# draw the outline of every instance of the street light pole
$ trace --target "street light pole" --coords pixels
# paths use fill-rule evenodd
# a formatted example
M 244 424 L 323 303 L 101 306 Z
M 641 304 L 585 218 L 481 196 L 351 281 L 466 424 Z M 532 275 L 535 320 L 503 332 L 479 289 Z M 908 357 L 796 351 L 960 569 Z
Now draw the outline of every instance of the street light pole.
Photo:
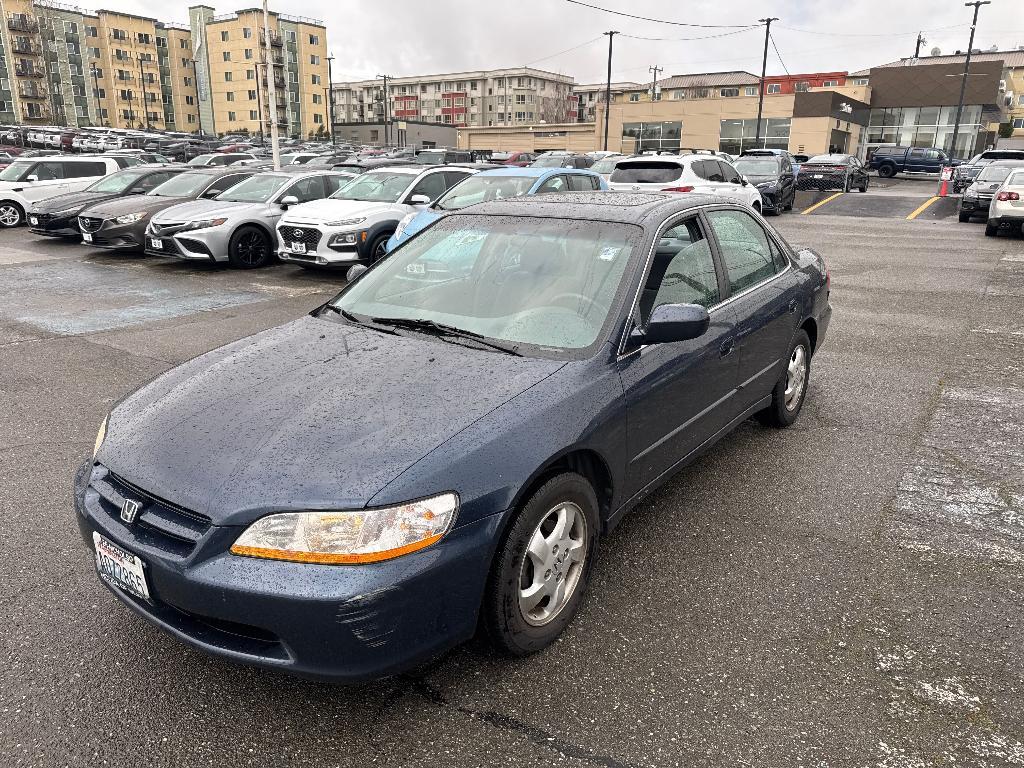
M 256 84 L 258 107 L 260 146 L 265 146 L 264 131 L 264 123 L 265 119 L 263 105 L 262 91 L 260 85 L 260 77 L 259 64 L 257 63 L 254 67 L 255 80 Z
M 335 57 L 330 54 L 326 59 L 328 63 L 328 68 L 329 72 L 327 93 L 328 101 L 328 115 L 330 123 L 330 133 L 332 146 L 336 146 L 335 128 L 334 119 L 333 89 L 332 70 L 332 63 Z
M 385 147 L 390 146 L 390 134 L 388 118 L 389 111 L 388 98 L 388 82 L 389 76 L 385 74 L 375 76 L 383 79 L 383 108 L 384 130 L 384 143 Z
M 761 76 L 759 84 L 759 94 L 758 109 L 755 133 L 755 148 L 761 146 L 761 131 L 765 86 L 766 66 L 770 36 L 770 27 L 772 22 L 779 19 L 775 17 L 761 18 L 759 22 L 765 24 L 766 28 L 763 55 Z M 742 136 L 740 142 L 740 148 L 742 153 Z
M 91 68 L 91 72 L 94 82 L 94 96 L 96 103 L 96 124 L 97 126 L 102 124 L 102 109 L 99 95 L 98 78 L 98 70 L 96 64 L 92 63 Z
M 609 31 L 602 34 L 608 35 L 609 43 L 608 47 L 607 70 L 607 74 L 605 94 L 604 126 L 603 147 L 604 151 L 608 150 L 609 125 L 610 119 L 611 89 L 613 42 L 614 35 L 619 33 L 616 31 Z
M 950 157 L 956 157 L 957 150 L 956 145 L 959 134 L 960 124 L 964 103 L 967 80 L 971 58 L 979 11 L 981 6 L 990 4 L 990 0 L 976 0 L 964 3 L 965 7 L 973 6 L 974 10 L 968 46 L 963 73 L 950 151 Z
M 150 130 L 150 126 L 148 114 L 148 97 L 145 85 L 145 79 L 143 65 L 143 60 L 140 53 L 138 60 L 140 75 L 140 83 L 142 91 L 142 108 L 144 115 L 146 130 Z
M 276 98 L 276 90 L 272 75 L 275 74 L 272 63 L 268 63 L 267 67 L 268 79 L 268 105 L 270 112 L 270 124 L 272 148 L 273 167 L 276 172 L 281 170 Z M 267 51 L 273 51 L 272 46 L 269 14 L 267 0 L 263 0 L 262 8 L 263 12 L 265 46 Z M 273 56 L 268 56 L 271 62 Z
M 200 102 L 200 92 L 197 65 L 197 60 L 194 58 L 190 60 L 193 65 L 193 73 L 195 96 L 198 121 L 198 127 L 200 136 L 203 136 L 202 118 L 202 114 Z

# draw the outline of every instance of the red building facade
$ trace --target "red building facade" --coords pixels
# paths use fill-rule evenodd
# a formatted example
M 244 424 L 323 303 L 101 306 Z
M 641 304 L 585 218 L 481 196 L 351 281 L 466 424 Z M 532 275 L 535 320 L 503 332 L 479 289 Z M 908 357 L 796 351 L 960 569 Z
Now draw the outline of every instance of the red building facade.
M 848 72 L 842 71 L 840 72 L 831 72 L 811 73 L 766 77 L 764 83 L 766 94 L 790 94 L 815 88 L 844 86 L 847 84 Z

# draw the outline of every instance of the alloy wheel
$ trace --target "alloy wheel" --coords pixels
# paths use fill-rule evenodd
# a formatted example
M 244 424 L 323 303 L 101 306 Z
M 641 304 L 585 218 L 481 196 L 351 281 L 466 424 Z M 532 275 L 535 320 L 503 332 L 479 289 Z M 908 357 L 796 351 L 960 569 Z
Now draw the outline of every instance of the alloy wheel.
M 807 374 L 807 350 L 803 345 L 799 345 L 794 348 L 789 361 L 787 375 L 787 381 L 785 393 L 785 405 L 787 410 L 792 412 L 798 407 L 803 396 Z
M 1 207 L 0 208 L 0 225 L 7 227 L 13 227 L 19 224 L 21 217 L 20 211 L 12 205 L 6 205 Z
M 240 236 L 237 245 L 237 253 L 239 261 L 250 266 L 255 266 L 263 263 L 267 254 L 267 245 L 264 237 L 258 233 L 254 231 L 244 233 Z
M 374 248 L 372 255 L 372 260 L 375 262 L 382 258 L 386 255 L 386 251 L 387 241 L 383 238 L 381 238 Z
M 539 522 L 531 536 L 521 567 L 519 583 L 519 607 L 524 620 L 532 626 L 544 626 L 553 620 L 571 599 L 584 572 L 587 554 L 587 521 L 583 510 L 573 502 L 563 502 L 552 508 Z

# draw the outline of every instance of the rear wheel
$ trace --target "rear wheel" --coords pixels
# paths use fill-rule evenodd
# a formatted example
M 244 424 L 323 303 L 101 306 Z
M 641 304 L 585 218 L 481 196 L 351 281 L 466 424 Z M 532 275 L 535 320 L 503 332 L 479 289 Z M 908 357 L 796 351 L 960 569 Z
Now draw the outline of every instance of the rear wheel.
M 883 178 L 893 178 L 896 174 L 896 170 L 894 166 L 890 165 L 883 165 L 878 168 L 878 175 Z
M 513 521 L 502 546 L 496 555 L 488 585 L 483 614 L 490 636 L 495 644 L 513 655 L 522 656 L 541 650 L 555 640 L 573 619 L 585 592 L 595 549 L 599 523 L 597 498 L 589 482 L 576 473 L 563 473 L 549 480 L 529 498 Z
M 865 176 L 863 180 L 858 188 L 859 192 L 864 193 L 868 192 L 869 181 L 868 177 Z
M 0 203 L 0 226 L 7 228 L 17 227 L 24 223 L 24 212 L 20 205 L 12 201 L 4 201 Z
M 970 213 L 960 212 L 958 216 L 959 223 L 965 223 L 970 221 L 971 215 Z
M 255 226 L 243 226 L 232 236 L 229 247 L 229 262 L 234 268 L 249 269 L 262 267 L 269 263 L 273 254 L 270 239 L 263 230 Z
M 764 424 L 780 428 L 785 428 L 795 423 L 802 408 L 810 376 L 811 352 L 809 338 L 805 331 L 799 330 L 795 336 L 790 349 L 786 367 L 772 392 L 772 403 L 757 415 Z

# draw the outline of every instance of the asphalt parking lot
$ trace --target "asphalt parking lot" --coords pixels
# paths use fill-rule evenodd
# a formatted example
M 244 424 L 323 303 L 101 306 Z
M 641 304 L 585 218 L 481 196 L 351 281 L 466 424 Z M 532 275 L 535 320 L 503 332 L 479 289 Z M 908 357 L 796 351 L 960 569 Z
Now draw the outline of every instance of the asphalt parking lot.
M 929 766 L 1024 767 L 1024 237 L 985 238 L 981 223 L 959 224 L 938 200 L 910 221 L 908 217 L 935 193 L 933 179 L 845 194 L 801 215 L 830 195 L 803 193 L 794 212 L 771 220 L 792 243 L 815 246 L 830 263 L 835 313 L 828 338 L 814 360 L 808 402 L 795 428 L 779 433 L 750 422 L 641 505 L 602 545 L 588 600 L 563 638 L 542 654 L 510 662 L 476 641 L 409 675 L 355 688 L 312 683 L 231 665 L 190 650 L 140 621 L 101 587 L 75 524 L 70 496 L 72 473 L 91 450 L 99 422 L 114 402 L 167 368 L 213 347 L 297 317 L 334 293 L 341 280 L 283 265 L 248 273 L 110 254 L 35 239 L 25 231 L 0 231 L 0 503 L 6 536 L 0 560 L 0 608 L 6 617 L 0 671 L 0 741 L 8 765 L 311 766 L 775 766 L 913 768 Z

